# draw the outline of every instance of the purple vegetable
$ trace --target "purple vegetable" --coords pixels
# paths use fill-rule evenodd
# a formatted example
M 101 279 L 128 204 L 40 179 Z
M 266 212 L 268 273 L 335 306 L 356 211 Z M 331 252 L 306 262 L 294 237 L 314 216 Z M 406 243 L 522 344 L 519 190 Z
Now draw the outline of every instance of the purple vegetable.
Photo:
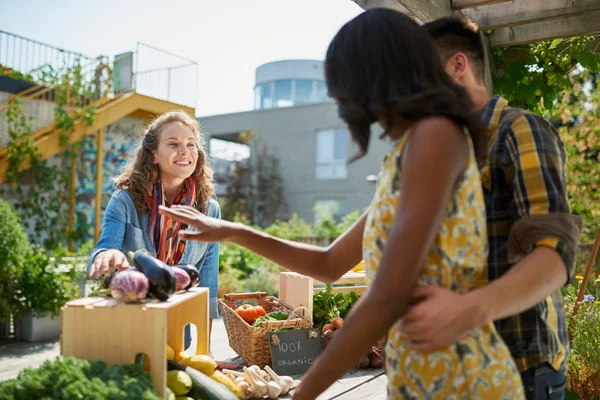
M 171 268 L 175 275 L 176 281 L 176 289 L 177 291 L 182 290 L 187 290 L 188 286 L 189 285 L 191 280 L 189 274 L 181 268 L 173 266 Z
M 121 271 L 115 274 L 111 282 L 110 287 L 112 297 L 123 303 L 130 303 L 137 302 L 145 298 L 149 289 L 149 279 L 142 273 L 135 270 L 124 270 L 126 271 Z
M 383 352 L 382 352 L 378 349 L 376 347 L 372 347 L 372 349 L 368 356 L 370 362 L 370 366 L 373 368 L 377 369 L 382 368 L 384 367 L 385 363 L 383 356 Z

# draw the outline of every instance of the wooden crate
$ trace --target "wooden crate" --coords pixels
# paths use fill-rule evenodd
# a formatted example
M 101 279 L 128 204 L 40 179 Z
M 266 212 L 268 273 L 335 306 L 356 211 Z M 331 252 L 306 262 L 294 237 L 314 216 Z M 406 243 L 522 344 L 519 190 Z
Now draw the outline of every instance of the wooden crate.
M 209 293 L 207 288 L 196 287 L 182 293 L 174 295 L 164 302 L 150 300 L 135 304 L 121 304 L 112 298 L 102 297 L 89 297 L 70 301 L 61 310 L 61 355 L 74 357 L 87 360 L 104 360 L 108 365 L 132 363 L 138 353 L 144 353 L 150 359 L 150 373 L 157 392 L 166 399 L 167 344 L 173 348 L 176 354 L 184 350 L 184 329 L 187 324 L 194 324 L 197 329 L 197 354 L 209 354 Z
M 293 272 L 280 272 L 279 299 L 292 307 L 306 306 L 312 315 L 313 309 L 313 297 L 314 293 L 325 290 L 325 283 L 304 275 Z M 349 272 L 345 274 L 339 279 L 332 283 L 332 292 L 347 293 L 353 291 L 360 295 L 364 293 L 367 289 L 365 281 L 366 273 L 362 271 L 360 272 Z

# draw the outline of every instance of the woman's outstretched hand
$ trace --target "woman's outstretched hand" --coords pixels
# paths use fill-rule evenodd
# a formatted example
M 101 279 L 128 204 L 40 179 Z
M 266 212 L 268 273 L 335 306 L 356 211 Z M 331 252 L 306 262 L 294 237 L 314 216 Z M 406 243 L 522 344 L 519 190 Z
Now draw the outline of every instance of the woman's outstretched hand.
M 193 240 L 205 242 L 218 242 L 227 240 L 233 236 L 236 230 L 236 224 L 231 222 L 220 219 L 207 216 L 196 209 L 188 206 L 173 205 L 169 208 L 163 206 L 159 206 L 160 213 L 169 217 L 174 220 L 189 225 L 198 231 L 180 231 L 179 235 L 182 240 Z
M 89 272 L 89 278 L 100 278 L 104 275 L 110 274 L 117 269 L 123 270 L 131 267 L 125 256 L 121 251 L 115 249 L 111 249 L 99 253 L 95 258 Z

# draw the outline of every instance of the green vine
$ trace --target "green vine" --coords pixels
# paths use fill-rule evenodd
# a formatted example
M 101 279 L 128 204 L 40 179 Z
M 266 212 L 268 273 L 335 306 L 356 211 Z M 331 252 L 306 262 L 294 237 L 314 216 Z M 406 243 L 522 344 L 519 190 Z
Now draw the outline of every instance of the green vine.
M 583 68 L 593 72 L 597 72 L 600 64 L 600 55 L 586 48 L 596 39 L 590 35 L 565 39 L 558 39 L 526 45 L 522 45 L 493 49 L 492 53 L 495 59 L 496 70 L 493 77 L 494 91 L 504 96 L 513 106 L 523 108 L 542 115 L 547 113 L 552 114 L 556 100 L 563 90 L 570 90 L 571 84 L 568 78 L 568 74 L 577 68 Z
M 37 70 L 41 79 L 52 88 L 55 104 L 54 119 L 59 135 L 60 146 L 66 148 L 51 160 L 44 160 L 40 157 L 35 141 L 32 137 L 32 128 L 35 116 L 27 115 L 21 99 L 14 100 L 6 113 L 9 133 L 8 154 L 9 167 L 7 174 L 8 187 L 2 192 L 13 199 L 16 211 L 28 230 L 36 233 L 31 239 L 51 250 L 71 239 L 76 240 L 86 237 L 80 232 L 82 215 L 76 215 L 75 231 L 69 234 L 68 230 L 69 226 L 71 182 L 71 162 L 77 155 L 79 144 L 69 145 L 72 131 L 77 121 L 81 120 L 88 127 L 94 123 L 96 111 L 92 101 L 92 95 L 95 87 L 93 83 L 86 80 L 80 65 L 76 65 L 65 74 L 56 72 L 50 68 Z M 21 168 L 29 162 L 30 168 Z

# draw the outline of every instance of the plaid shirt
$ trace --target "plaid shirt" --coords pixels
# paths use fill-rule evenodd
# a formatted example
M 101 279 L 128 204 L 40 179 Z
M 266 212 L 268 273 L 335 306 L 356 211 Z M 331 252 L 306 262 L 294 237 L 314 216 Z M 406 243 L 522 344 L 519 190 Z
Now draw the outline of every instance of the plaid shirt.
M 489 281 L 498 278 L 514 265 L 508 262 L 508 244 L 511 228 L 517 221 L 531 215 L 541 215 L 559 212 L 569 212 L 565 180 L 565 150 L 557 131 L 547 122 L 538 116 L 522 111 L 501 121 L 508 102 L 499 96 L 494 96 L 482 110 L 482 120 L 487 124 L 490 137 L 488 162 L 482 166 L 481 173 L 487 211 L 489 246 L 488 275 Z M 557 370 L 566 373 L 569 345 L 562 294 L 557 291 L 540 303 L 518 315 L 494 322 L 496 327 L 509 348 L 520 370 L 524 371 L 546 361 Z M 537 242 L 537 246 L 547 246 L 556 250 L 562 258 L 571 276 L 574 263 L 574 251 L 559 239 L 548 237 Z

